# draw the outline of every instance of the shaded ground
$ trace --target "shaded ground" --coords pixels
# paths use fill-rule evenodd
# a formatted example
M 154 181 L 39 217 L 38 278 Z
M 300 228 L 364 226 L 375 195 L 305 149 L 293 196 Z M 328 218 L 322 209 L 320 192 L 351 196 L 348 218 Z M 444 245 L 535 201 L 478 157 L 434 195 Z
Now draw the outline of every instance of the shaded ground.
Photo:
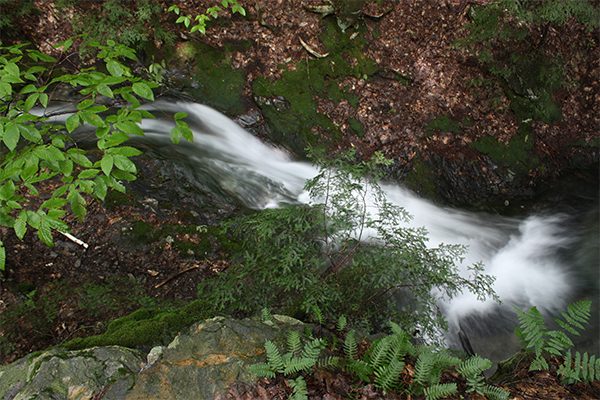
M 72 339 L 102 332 L 107 322 L 141 307 L 174 305 L 196 299 L 196 284 L 226 267 L 223 250 L 210 235 L 194 227 L 215 224 L 234 210 L 223 210 L 221 217 L 185 199 L 180 199 L 148 168 L 142 170 L 146 183 L 141 183 L 142 194 L 155 190 L 155 196 L 115 197 L 105 205 L 91 201 L 85 223 L 66 218 L 74 236 L 89 245 L 87 249 L 55 233 L 56 248 L 48 248 L 30 231 L 21 242 L 4 227 L 1 232 L 8 254 L 8 280 L 0 281 L 0 363 L 7 364 L 27 354 Z M 355 146 L 366 157 L 379 149 L 409 170 L 415 168 L 415 159 L 433 157 L 456 166 L 456 188 L 446 194 L 451 198 L 473 179 L 489 181 L 489 188 L 502 184 L 504 178 L 495 173 L 490 159 L 468 146 L 488 133 L 506 145 L 517 133 L 518 125 L 507 98 L 497 85 L 475 85 L 478 78 L 490 79 L 473 56 L 452 49 L 452 43 L 461 36 L 470 2 L 438 2 L 388 1 L 384 9 L 372 6 L 366 10 L 364 38 L 366 54 L 377 63 L 377 73 L 370 79 L 348 76 L 338 85 L 356 98 L 356 106 L 317 97 L 319 113 L 325 114 L 343 134 L 339 147 Z M 228 23 L 210 27 L 206 36 L 185 33 L 167 17 L 172 30 L 216 48 L 246 40 L 251 44 L 231 54 L 232 67 L 243 71 L 244 80 L 242 96 L 246 110 L 260 110 L 253 93 L 253 83 L 257 78 L 276 79 L 311 57 L 299 41 L 299 37 L 316 52 L 326 52 L 319 36 L 324 28 L 321 18 L 302 7 L 319 1 L 269 1 L 241 1 L 251 18 L 221 16 Z M 552 125 L 535 123 L 532 152 L 543 160 L 542 167 L 531 171 L 531 186 L 545 176 L 555 175 L 573 162 L 581 148 L 565 146 L 578 140 L 588 141 L 598 137 L 600 58 L 597 36 L 582 33 L 579 27 L 567 24 L 560 30 L 551 30 L 548 40 L 559 50 L 584 47 L 589 57 L 567 59 L 569 74 L 579 84 L 558 90 L 553 99 L 561 108 L 564 118 Z M 597 398 L 599 387 L 594 393 L 560 385 L 552 373 L 529 374 L 523 371 L 511 385 L 514 398 Z M 44 13 L 27 22 L 43 50 L 71 36 L 70 27 L 50 8 L 51 2 L 39 2 Z M 309 381 L 309 393 L 329 399 L 344 398 L 341 393 L 355 393 L 358 398 L 377 399 L 382 396 L 371 388 L 349 389 L 350 379 L 344 375 L 323 372 Z M 252 388 L 232 388 L 231 398 L 285 398 L 283 393 L 290 390 L 281 380 L 263 382 Z M 427 125 L 441 114 L 458 121 L 469 119 L 473 123 L 461 125 L 458 131 L 426 133 Z M 181 1 L 182 12 L 194 15 L 214 2 Z M 364 131 L 358 135 L 350 120 L 358 121 Z M 187 254 L 205 248 L 207 254 Z M 158 239 L 152 235 L 162 229 Z M 326 133 L 315 129 L 317 136 Z

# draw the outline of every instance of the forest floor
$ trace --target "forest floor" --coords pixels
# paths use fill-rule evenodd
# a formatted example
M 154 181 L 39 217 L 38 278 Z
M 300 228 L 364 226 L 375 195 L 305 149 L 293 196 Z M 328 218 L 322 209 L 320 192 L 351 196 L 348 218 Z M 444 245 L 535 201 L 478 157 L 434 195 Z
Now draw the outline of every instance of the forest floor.
M 164 241 L 140 241 L 134 230 L 141 227 L 153 232 L 165 226 L 208 225 L 216 222 L 199 211 L 176 205 L 165 208 L 152 198 L 126 197 L 104 203 L 90 200 L 86 221 L 81 222 L 72 217 L 66 219 L 74 236 L 87 244 L 87 248 L 55 233 L 56 248 L 48 248 L 30 231 L 21 242 L 7 229 L 1 227 L 2 239 L 7 249 L 8 279 L 0 281 L 0 364 L 10 363 L 28 354 L 72 339 L 101 333 L 109 322 L 141 307 L 183 304 L 197 298 L 197 282 L 215 275 L 228 266 L 217 246 L 212 246 L 207 257 L 189 258 L 174 245 Z M 471 160 L 479 156 L 468 144 L 488 134 L 507 144 L 518 131 L 517 120 L 503 91 L 496 85 L 481 87 L 474 84 L 479 78 L 486 82 L 491 78 L 472 55 L 454 49 L 452 45 L 464 32 L 468 9 L 475 2 L 457 1 L 389 1 L 384 10 L 371 5 L 366 11 L 365 55 L 377 62 L 379 73 L 371 80 L 348 76 L 342 85 L 358 97 L 358 107 L 319 98 L 319 112 L 324 113 L 346 134 L 339 147 L 357 147 L 366 157 L 378 150 L 409 165 L 416 153 L 436 152 L 451 160 Z M 246 82 L 243 93 L 248 109 L 257 108 L 252 95 L 252 83 L 259 77 L 276 79 L 288 68 L 311 56 L 299 42 L 299 37 L 316 52 L 324 52 L 319 36 L 323 27 L 321 17 L 306 10 L 304 5 L 319 1 L 240 1 L 252 18 L 233 17 L 227 27 L 213 26 L 204 35 L 194 34 L 191 38 L 218 47 L 230 42 L 249 40 L 251 45 L 233 56 L 233 67 L 243 69 Z M 573 58 L 565 61 L 572 80 L 579 83 L 556 91 L 553 99 L 562 110 L 563 118 L 552 125 L 536 122 L 533 151 L 553 166 L 549 174 L 568 167 L 575 150 L 566 144 L 582 139 L 588 141 L 598 136 L 600 79 L 598 39 L 567 23 L 560 31 L 551 29 L 547 40 L 553 49 L 568 55 L 572 48 L 588 43 L 589 58 Z M 576 399 L 598 399 L 600 387 L 563 386 L 553 372 L 528 373 L 523 366 L 512 381 L 499 385 L 511 390 L 511 399 L 569 398 Z M 51 45 L 66 39 L 72 34 L 64 20 L 51 17 L 53 1 L 39 3 L 43 13 L 29 22 L 31 39 L 36 40 L 40 48 L 51 51 Z M 347 375 L 324 373 L 309 381 L 309 393 L 324 399 L 342 398 L 335 387 L 352 385 Z M 266 380 L 245 391 L 232 388 L 229 398 L 283 398 L 290 390 L 282 380 Z M 457 120 L 471 119 L 473 123 L 457 132 L 439 132 L 424 136 L 425 127 L 438 115 L 448 115 Z M 385 396 L 369 387 L 353 389 L 357 399 L 400 398 L 391 394 Z M 204 4 L 214 2 L 182 0 L 181 11 L 193 16 L 205 10 Z M 172 236 L 180 242 L 198 244 L 199 236 L 174 229 Z M 161 192 L 160 178 L 149 172 L 141 181 Z M 348 119 L 357 119 L 364 126 L 364 136 L 353 135 Z M 171 20 L 171 29 L 181 35 L 191 36 Z M 408 86 L 393 77 L 411 76 L 412 83 Z M 48 181 L 39 192 L 51 193 L 53 183 Z M 93 7 L 92 2 L 81 2 L 78 7 Z

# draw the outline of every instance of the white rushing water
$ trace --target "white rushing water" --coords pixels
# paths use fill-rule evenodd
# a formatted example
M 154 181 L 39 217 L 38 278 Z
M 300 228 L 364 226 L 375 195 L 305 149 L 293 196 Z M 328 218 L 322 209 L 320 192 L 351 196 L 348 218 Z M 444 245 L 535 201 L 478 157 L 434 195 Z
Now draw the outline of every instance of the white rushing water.
M 496 276 L 495 289 L 503 303 L 502 307 L 490 300 L 481 303 L 471 293 L 465 293 L 449 301 L 442 301 L 440 305 L 451 326 L 448 338 L 450 343 L 457 344 L 456 334 L 459 324 L 472 337 L 495 336 L 494 330 L 504 330 L 511 334 L 515 321 L 512 305 L 524 309 L 534 305 L 549 315 L 554 315 L 576 299 L 583 280 L 591 279 L 597 281 L 598 266 L 592 266 L 591 273 L 578 271 L 576 266 L 568 264 L 562 255 L 577 245 L 579 238 L 569 230 L 569 214 L 532 215 L 521 218 L 510 218 L 487 214 L 462 211 L 454 208 L 439 206 L 421 198 L 399 185 L 383 184 L 389 201 L 406 209 L 414 218 L 412 223 L 415 227 L 424 226 L 429 233 L 431 247 L 441 243 L 469 245 L 469 252 L 461 267 L 466 271 L 467 266 L 480 261 L 485 265 L 486 273 Z M 211 177 L 203 183 L 213 185 L 212 191 L 223 193 L 252 208 L 276 207 L 280 202 L 307 202 L 307 195 L 302 191 L 306 179 L 313 177 L 318 171 L 308 163 L 295 161 L 285 152 L 265 144 L 225 116 L 206 106 L 188 103 L 156 103 L 147 109 L 158 108 L 169 113 L 188 112 L 187 120 L 194 133 L 194 144 L 171 145 L 167 135 L 173 125 L 168 119 L 144 120 L 142 127 L 156 152 L 176 162 L 186 163 L 200 181 L 204 175 Z M 470 327 L 462 326 L 469 321 Z M 591 251 L 598 251 L 593 245 Z

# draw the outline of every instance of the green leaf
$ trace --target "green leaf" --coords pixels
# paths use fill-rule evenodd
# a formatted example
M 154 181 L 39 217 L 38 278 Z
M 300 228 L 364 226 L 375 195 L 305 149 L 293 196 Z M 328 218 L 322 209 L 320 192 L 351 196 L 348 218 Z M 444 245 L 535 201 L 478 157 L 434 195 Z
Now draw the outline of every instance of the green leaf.
M 24 104 L 23 109 L 25 112 L 29 112 L 33 106 L 34 106 L 37 101 L 39 97 L 39 93 L 33 93 L 27 98 Z
M 134 163 L 128 158 L 124 156 L 119 155 L 115 155 L 114 158 L 114 164 L 118 169 L 135 174 L 137 171 L 137 169 Z
M 33 92 L 37 92 L 38 90 L 36 86 L 32 84 L 29 84 L 19 91 L 20 94 L 28 94 Z
M 10 122 L 5 125 L 4 132 L 2 139 L 4 143 L 11 151 L 15 149 L 19 141 L 20 136 L 18 127 L 14 122 Z
M 103 149 L 108 149 L 106 148 L 117 146 L 128 140 L 129 140 L 129 136 L 124 133 L 120 131 L 115 131 L 109 136 L 103 139 L 98 142 L 98 148 Z
M 115 127 L 120 130 L 128 134 L 133 135 L 140 136 L 144 136 L 144 133 L 142 129 L 135 122 L 127 121 L 122 121 L 124 122 L 119 122 L 115 124 Z
M 16 189 L 14 182 L 10 179 L 8 182 L 3 185 L 0 189 L 0 200 L 2 200 L 6 201 L 10 199 L 14 196 Z
M 123 74 L 123 70 L 119 62 L 116 61 L 112 59 L 107 61 L 107 69 L 112 76 L 117 77 L 121 77 Z
M 107 85 L 103 84 L 99 85 L 98 85 L 97 89 L 99 93 L 105 96 L 110 98 L 114 98 L 114 96 L 113 92 Z
M 12 95 L 12 87 L 9 83 L 4 81 L 0 81 L 0 98 L 8 97 Z
M 18 77 L 20 76 L 20 70 L 18 66 L 14 63 L 10 62 L 12 63 L 9 63 L 4 66 L 4 70 L 6 74 L 11 75 Z
M 136 108 L 140 106 L 140 103 L 135 96 L 134 97 L 131 93 L 125 92 L 121 93 L 121 95 L 123 98 L 123 99 L 132 104 L 133 107 Z
M 85 209 L 86 202 L 82 195 L 76 191 L 72 191 L 69 197 L 71 204 L 71 209 L 73 213 L 79 217 L 80 221 L 83 220 L 86 213 L 86 207 Z
M 139 96 L 148 100 L 154 101 L 154 97 L 153 93 L 151 89 L 146 83 L 142 82 L 137 82 L 132 85 L 132 87 L 133 91 Z
M 128 146 L 123 146 L 121 147 L 114 147 L 106 150 L 106 153 L 114 155 L 119 155 L 127 157 L 137 156 L 143 154 L 142 151 L 139 150 L 135 148 Z
M 66 120 L 65 124 L 68 131 L 70 133 L 79 126 L 80 121 L 80 117 L 78 114 L 74 114 L 70 116 Z
M 101 175 L 97 177 L 95 181 L 94 194 L 99 198 L 103 200 L 105 199 L 107 192 L 106 176 Z
M 44 208 L 55 209 L 61 208 L 70 200 L 63 198 L 58 198 L 54 197 L 45 201 L 40 207 L 40 208 Z
M 95 101 L 94 99 L 85 99 L 78 103 L 77 108 L 80 110 L 82 110 L 87 108 L 93 105 Z
M 50 247 L 54 247 L 53 239 L 50 226 L 49 225 L 46 221 L 47 220 L 42 219 L 39 226 L 38 231 L 38 237 L 45 243 Z
M 35 149 L 33 153 L 41 159 L 51 161 L 60 161 L 65 160 L 65 156 L 63 152 L 51 145 L 46 145 L 44 146 L 39 146 Z
M 174 119 L 177 120 L 184 118 L 188 117 L 187 116 L 187 113 L 179 112 L 174 115 Z
M 49 97 L 48 94 L 44 93 L 41 93 L 39 99 L 40 102 L 44 108 L 47 108 L 48 104 Z
M 69 149 L 71 150 L 67 151 L 68 155 L 67 156 L 72 160 L 78 164 L 84 167 L 88 168 L 92 166 L 93 165 L 91 161 L 83 154 L 73 153 L 69 152 L 74 149 Z
M 79 113 L 85 122 L 89 123 L 91 125 L 98 127 L 104 127 L 105 123 L 101 117 L 94 113 L 86 111 L 81 111 Z
M 78 179 L 88 179 L 92 177 L 94 177 L 101 171 L 97 169 L 87 169 L 78 174 Z
M 114 163 L 114 159 L 112 155 L 108 154 L 107 154 L 102 158 L 101 162 L 101 166 L 102 170 L 106 176 L 110 176 L 110 172 L 112 171 Z
M 23 138 L 33 143 L 37 143 L 42 141 L 42 137 L 39 131 L 32 125 L 19 125 L 19 129 L 21 134 Z

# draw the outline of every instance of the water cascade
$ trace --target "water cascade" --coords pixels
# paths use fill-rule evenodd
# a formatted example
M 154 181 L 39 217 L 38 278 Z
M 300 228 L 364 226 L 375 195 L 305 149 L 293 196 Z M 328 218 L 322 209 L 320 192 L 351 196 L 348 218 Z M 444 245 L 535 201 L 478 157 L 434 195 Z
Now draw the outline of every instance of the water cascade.
M 399 185 L 384 184 L 384 188 L 390 201 L 405 208 L 414 218 L 412 224 L 427 227 L 432 247 L 440 243 L 469 245 L 469 252 L 462 266 L 466 267 L 475 262 L 482 261 L 488 273 L 496 276 L 495 289 L 503 305 L 490 301 L 481 302 L 468 292 L 449 301 L 441 299 L 439 304 L 451 326 L 446 340 L 451 345 L 460 348 L 456 332 L 463 330 L 478 353 L 496 360 L 510 356 L 518 347 L 513 333 L 516 317 L 512 305 L 524 309 L 534 305 L 547 316 L 555 316 L 571 302 L 584 299 L 594 300 L 591 327 L 581 341 L 581 348 L 598 354 L 598 223 L 597 202 L 588 209 L 511 218 L 438 206 L 415 195 Z M 283 202 L 296 203 L 308 201 L 302 190 L 305 180 L 316 175 L 316 169 L 307 163 L 295 161 L 285 152 L 265 144 L 217 111 L 199 104 L 162 102 L 146 107 L 150 111 L 161 109 L 157 116 L 167 113 L 188 112 L 187 120 L 194 133 L 194 143 L 171 144 L 168 135 L 173 123 L 167 119 L 144 120 L 142 124 L 146 138 L 134 138 L 134 143 L 145 148 L 154 156 L 178 164 L 185 172 L 185 178 L 202 191 L 209 191 L 223 202 L 236 202 L 255 209 L 274 207 Z M 587 217 L 582 218 L 582 212 L 591 212 Z

